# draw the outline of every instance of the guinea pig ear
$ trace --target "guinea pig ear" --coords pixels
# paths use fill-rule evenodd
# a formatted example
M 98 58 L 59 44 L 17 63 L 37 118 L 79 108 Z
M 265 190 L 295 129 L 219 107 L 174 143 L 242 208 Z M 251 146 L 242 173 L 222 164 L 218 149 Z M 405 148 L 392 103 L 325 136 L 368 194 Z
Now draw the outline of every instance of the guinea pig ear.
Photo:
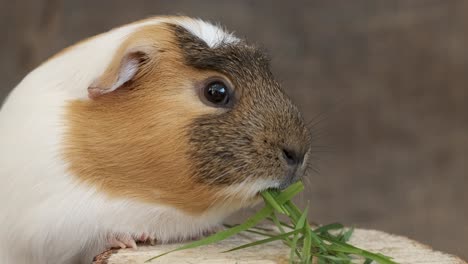
M 150 52 L 146 46 L 140 46 L 139 47 L 127 48 L 123 50 L 118 50 L 112 61 L 104 73 L 88 87 L 88 94 L 89 98 L 93 99 L 105 94 L 115 91 L 134 78 L 144 65 L 149 57 Z

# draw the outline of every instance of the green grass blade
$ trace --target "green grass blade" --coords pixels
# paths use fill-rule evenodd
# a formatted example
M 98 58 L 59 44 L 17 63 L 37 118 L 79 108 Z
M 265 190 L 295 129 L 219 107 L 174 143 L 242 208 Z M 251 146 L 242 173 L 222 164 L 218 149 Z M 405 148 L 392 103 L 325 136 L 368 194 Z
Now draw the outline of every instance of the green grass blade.
M 284 227 L 286 227 L 293 230 L 294 228 L 294 226 L 286 223 L 282 221 L 279 221 L 280 224 Z M 271 217 L 267 217 L 267 221 L 268 220 L 272 222 L 273 222 L 273 219 Z
M 247 232 L 260 235 L 268 237 L 271 237 L 275 235 L 271 234 L 255 230 L 253 228 L 249 228 L 249 229 L 243 231 L 246 232 Z M 224 227 L 228 228 L 232 228 L 238 225 L 233 225 L 223 224 Z M 270 229 L 269 231 L 271 231 Z
M 277 235 L 273 237 L 261 240 L 256 241 L 251 243 L 245 244 L 241 246 L 230 249 L 226 251 L 223 251 L 223 253 L 228 252 L 234 251 L 242 249 L 249 247 L 251 247 L 267 243 L 278 240 L 282 240 L 289 237 L 289 236 L 294 235 L 300 232 L 300 231 L 295 230 L 287 233 Z
M 300 236 L 300 234 L 298 233 L 296 233 L 293 238 L 291 242 L 290 249 L 291 247 L 290 252 L 289 263 L 292 264 L 294 259 L 294 255 L 296 254 L 299 259 L 303 259 L 302 258 L 300 254 L 298 254 L 297 248 L 297 243 Z
M 304 188 L 304 184 L 303 186 L 302 182 L 296 182 L 280 193 L 275 197 L 276 202 L 281 205 L 282 205 L 293 198 L 296 194 L 300 193 Z M 263 191 L 262 194 L 266 192 L 275 192 L 275 190 L 266 190 L 268 191 Z
M 278 204 L 274 197 L 273 196 L 271 192 L 265 191 L 266 192 L 262 192 L 261 194 L 264 200 L 265 204 L 269 204 L 271 206 L 278 212 L 284 214 L 286 214 L 285 210 L 282 207 L 282 205 Z
M 296 231 L 300 231 L 304 229 L 305 227 L 306 219 L 308 212 L 308 207 L 306 207 L 306 208 L 299 219 L 297 224 L 296 225 L 294 230 Z M 299 233 L 298 233 L 296 234 L 295 234 L 291 243 L 290 259 L 290 263 L 292 263 L 293 258 L 294 260 L 294 255 L 296 252 L 297 244 L 299 237 Z M 301 255 L 298 255 L 299 259 L 303 258 L 301 256 Z
M 304 236 L 303 248 L 302 253 L 302 263 L 303 263 L 307 264 L 311 262 L 311 257 L 312 237 L 312 231 L 308 223 L 306 222 L 303 228 Z
M 286 201 L 288 202 L 285 202 L 284 206 L 288 211 L 290 213 L 290 217 L 294 225 L 295 224 L 296 224 L 299 218 L 300 218 L 301 212 L 291 201 Z
M 330 250 L 349 254 L 353 254 L 367 258 L 375 261 L 381 264 L 396 264 L 396 262 L 392 261 L 391 258 L 385 256 L 381 254 L 376 254 L 353 246 L 339 241 L 329 241 L 333 243 L 327 248 Z
M 292 216 L 291 218 L 294 224 L 296 224 L 299 219 L 301 214 L 302 214 L 300 210 L 290 201 L 287 201 L 285 204 L 286 209 L 290 212 Z M 308 232 L 308 233 L 311 237 L 311 238 L 315 245 L 319 247 L 322 251 L 326 252 L 326 248 L 324 246 L 322 241 L 315 232 Z M 310 226 L 307 224 L 309 227 L 310 230 Z
M 280 231 L 281 235 L 282 234 L 286 233 L 284 229 L 276 215 L 275 212 L 273 212 L 270 217 L 270 218 L 274 220 L 273 221 Z M 286 242 L 288 246 L 290 246 L 292 241 L 288 238 L 285 238 L 285 242 Z
M 345 259 L 347 259 L 351 261 L 352 259 L 350 255 L 344 253 L 338 252 L 333 253 L 338 257 Z
M 144 262 L 149 262 L 155 259 L 176 251 L 193 248 L 210 244 L 218 242 L 241 232 L 250 228 L 254 226 L 264 219 L 268 216 L 272 214 L 273 210 L 271 206 L 267 205 L 253 216 L 247 219 L 243 224 L 224 230 L 205 238 L 185 245 L 175 249 L 151 258 Z
M 252 229 L 256 229 L 261 231 L 270 232 L 274 231 L 275 230 L 269 227 L 254 226 L 253 228 L 252 226 Z M 267 219 L 271 218 L 269 217 L 265 218 Z
M 283 227 L 280 222 L 275 213 L 273 213 L 270 217 L 271 220 L 272 218 L 273 223 L 277 226 L 281 233 L 286 233 Z
M 349 240 L 351 237 L 354 231 L 354 227 L 350 228 L 343 234 L 341 241 L 343 242 L 345 242 L 349 241 Z

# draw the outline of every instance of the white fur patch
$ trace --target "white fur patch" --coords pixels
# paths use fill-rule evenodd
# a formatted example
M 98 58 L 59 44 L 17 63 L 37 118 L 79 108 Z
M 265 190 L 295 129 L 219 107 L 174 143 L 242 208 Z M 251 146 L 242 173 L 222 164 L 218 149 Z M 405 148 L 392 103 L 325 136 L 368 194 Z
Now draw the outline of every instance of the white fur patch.
M 271 188 L 278 188 L 280 184 L 276 181 L 267 179 L 257 179 L 251 181 L 247 180 L 241 183 L 233 184 L 226 188 L 224 191 L 227 195 L 241 195 L 247 197 L 245 198 L 250 198 L 262 191 Z
M 230 33 L 226 32 L 221 28 L 210 23 L 204 21 L 200 19 L 183 19 L 181 20 L 176 20 L 176 23 L 188 30 L 191 33 L 206 42 L 209 47 L 213 48 L 218 46 L 223 43 L 228 44 L 236 44 L 240 40 Z

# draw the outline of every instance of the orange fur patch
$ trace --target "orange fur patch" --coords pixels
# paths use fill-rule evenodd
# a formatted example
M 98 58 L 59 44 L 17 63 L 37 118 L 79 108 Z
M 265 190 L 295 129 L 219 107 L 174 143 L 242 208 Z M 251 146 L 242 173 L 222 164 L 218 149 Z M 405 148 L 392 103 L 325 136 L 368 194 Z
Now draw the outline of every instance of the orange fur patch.
M 170 205 L 190 213 L 197 214 L 204 212 L 215 204 L 215 200 L 224 199 L 221 188 L 198 183 L 194 178 L 192 164 L 187 155 L 189 146 L 187 129 L 190 123 L 197 117 L 204 114 L 217 112 L 221 110 L 205 106 L 198 98 L 195 88 L 195 84 L 217 73 L 197 70 L 184 65 L 181 52 L 177 46 L 172 32 L 164 25 L 153 25 L 143 27 L 128 38 L 119 49 L 104 75 L 100 79 L 104 84 L 116 79 L 116 71 L 126 50 L 134 46 L 143 45 L 152 47 L 152 53 L 148 54 L 149 60 L 145 62 L 134 80 L 113 92 L 101 96 L 93 100 L 77 100 L 69 103 L 66 116 L 68 131 L 65 138 L 64 156 L 69 165 L 70 172 L 83 181 L 114 197 L 133 198 L 146 202 Z

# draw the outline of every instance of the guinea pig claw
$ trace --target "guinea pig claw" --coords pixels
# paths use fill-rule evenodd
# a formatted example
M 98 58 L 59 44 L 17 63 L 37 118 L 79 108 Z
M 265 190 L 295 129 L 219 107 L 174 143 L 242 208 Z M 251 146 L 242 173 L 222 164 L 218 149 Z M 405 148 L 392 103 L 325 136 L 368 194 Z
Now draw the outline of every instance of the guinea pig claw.
M 126 245 L 129 245 L 131 248 L 136 249 L 137 249 L 137 245 L 135 240 L 134 239 L 130 239 L 128 242 L 130 243 Z
M 111 236 L 109 239 L 110 247 L 113 248 L 122 248 L 120 249 L 130 248 L 137 249 L 137 246 L 135 241 L 131 236 L 125 235 L 123 236 Z
M 111 248 L 119 248 L 123 249 L 126 248 L 126 245 L 122 242 L 116 238 L 114 237 L 112 238 L 110 238 L 109 241 L 108 241 Z
M 144 233 L 140 236 L 139 241 L 141 242 L 145 242 L 149 239 L 149 235 L 146 233 Z

